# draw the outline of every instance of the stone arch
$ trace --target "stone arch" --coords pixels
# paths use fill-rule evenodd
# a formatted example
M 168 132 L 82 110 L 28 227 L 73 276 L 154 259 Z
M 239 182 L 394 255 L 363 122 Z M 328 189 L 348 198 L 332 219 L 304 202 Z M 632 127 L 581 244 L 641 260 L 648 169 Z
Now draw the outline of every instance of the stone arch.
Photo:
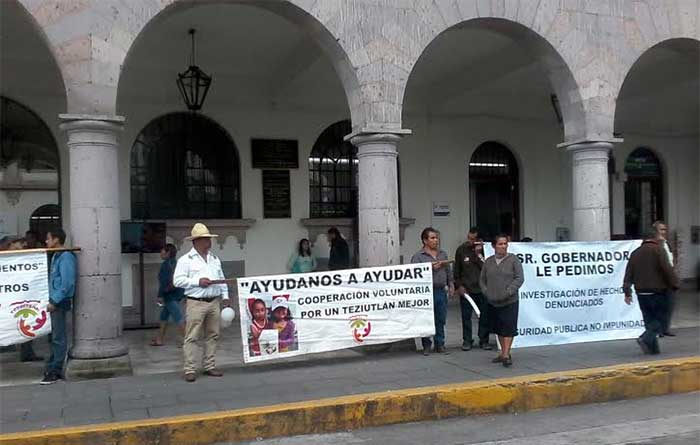
M 234 5 L 238 4 L 262 9 L 279 16 L 299 27 L 304 33 L 310 37 L 321 50 L 330 60 L 343 87 L 353 123 L 366 121 L 361 104 L 358 79 L 346 52 L 339 42 L 341 40 L 313 13 L 308 11 L 301 6 L 295 5 L 300 1 L 279 1 L 273 2 L 267 1 L 225 0 L 221 3 Z M 144 17 L 137 30 L 130 37 L 130 42 L 124 50 L 122 67 L 128 67 L 134 49 L 149 31 L 170 16 L 191 8 L 197 8 L 199 5 L 187 0 L 173 0 L 168 5 L 150 10 L 148 16 Z M 118 111 L 119 105 L 117 96 L 115 93 L 113 108 Z M 119 75 L 117 90 L 121 87 L 122 76 Z
M 479 16 L 475 11 L 450 25 L 423 36 L 423 41 L 415 47 L 415 58 L 410 67 L 410 74 L 401 86 L 400 94 L 405 104 L 409 84 L 416 67 L 434 45 L 451 32 L 458 29 L 471 27 L 490 30 L 508 37 L 520 46 L 522 46 L 532 55 L 533 59 L 540 62 L 557 97 L 563 120 L 564 136 L 567 141 L 581 140 L 587 134 L 589 126 L 585 106 L 575 74 L 566 58 L 567 53 L 556 48 L 550 39 L 558 29 L 557 23 L 558 17 L 554 15 L 509 15 L 503 11 L 497 15 L 489 9 L 489 14 Z
M 619 133 L 623 130 L 620 126 L 624 115 L 635 111 L 624 103 L 625 97 L 640 89 L 639 83 L 647 84 L 651 82 L 664 81 L 670 83 L 690 82 L 694 81 L 697 83 L 700 71 L 700 40 L 692 38 L 674 38 L 661 41 L 647 47 L 644 51 L 640 52 L 628 68 L 621 80 L 615 96 L 614 125 L 615 131 Z M 651 64 L 649 59 L 653 54 L 657 54 L 661 51 L 665 51 L 669 54 L 668 58 L 670 63 L 677 62 L 683 58 L 692 57 L 688 70 L 668 70 L 669 64 Z M 652 73 L 650 81 L 639 80 L 639 76 L 646 75 L 645 70 L 651 69 L 657 70 L 657 74 Z M 658 69 L 662 70 L 667 69 L 675 78 L 670 79 L 666 76 L 658 75 Z M 687 94 L 688 99 L 697 103 L 697 94 Z M 633 82 L 638 82 L 637 86 Z

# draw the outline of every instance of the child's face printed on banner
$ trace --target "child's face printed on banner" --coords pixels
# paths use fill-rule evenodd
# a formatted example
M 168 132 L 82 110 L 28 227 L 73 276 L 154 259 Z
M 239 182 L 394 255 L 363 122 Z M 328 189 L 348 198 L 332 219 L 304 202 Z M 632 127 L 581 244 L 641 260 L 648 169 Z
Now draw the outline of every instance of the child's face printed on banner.
M 273 312 L 273 319 L 276 321 L 280 321 L 286 319 L 288 316 L 288 309 L 285 307 L 277 307 Z
M 253 317 L 256 321 L 261 322 L 265 321 L 266 317 L 266 313 L 267 311 L 264 302 L 260 301 L 256 301 L 253 306 Z

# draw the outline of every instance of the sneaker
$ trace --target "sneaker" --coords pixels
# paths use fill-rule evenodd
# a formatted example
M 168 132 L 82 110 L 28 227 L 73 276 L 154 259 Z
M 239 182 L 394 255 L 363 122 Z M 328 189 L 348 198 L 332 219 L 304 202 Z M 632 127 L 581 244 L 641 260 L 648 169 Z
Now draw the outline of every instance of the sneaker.
M 60 376 L 57 373 L 53 372 L 49 372 L 45 374 L 44 378 L 40 381 L 40 385 L 49 385 L 55 383 L 60 380 Z
M 461 348 L 464 351 L 470 351 L 472 348 L 472 343 L 468 342 L 464 342 Z
M 486 342 L 484 343 L 480 343 L 479 347 L 484 350 L 493 350 L 493 346 L 490 343 Z

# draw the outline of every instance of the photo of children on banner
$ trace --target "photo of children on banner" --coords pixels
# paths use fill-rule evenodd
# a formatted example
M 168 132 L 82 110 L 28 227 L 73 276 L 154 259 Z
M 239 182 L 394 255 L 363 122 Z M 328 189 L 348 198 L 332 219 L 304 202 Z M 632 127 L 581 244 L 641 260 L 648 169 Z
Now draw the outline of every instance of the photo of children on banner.
M 249 352 L 251 356 L 270 355 L 292 351 L 296 351 L 298 347 L 298 336 L 295 324 L 292 320 L 293 316 L 289 301 L 289 295 L 280 295 L 268 298 L 248 298 L 248 318 L 249 322 L 248 337 Z

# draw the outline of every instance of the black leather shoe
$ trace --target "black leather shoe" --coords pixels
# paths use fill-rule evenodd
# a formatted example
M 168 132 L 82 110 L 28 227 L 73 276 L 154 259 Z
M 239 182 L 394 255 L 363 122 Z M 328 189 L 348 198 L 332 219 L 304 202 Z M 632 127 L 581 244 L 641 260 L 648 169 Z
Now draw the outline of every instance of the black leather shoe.
M 671 337 L 675 337 L 676 335 L 676 334 L 669 331 L 667 331 L 658 336 L 661 337 L 666 336 Z
M 435 352 L 438 353 L 446 355 L 450 354 L 449 353 L 446 349 L 445 346 L 436 346 L 435 348 Z
M 494 363 L 502 363 L 504 359 L 502 356 L 499 355 L 493 359 L 492 360 L 491 362 Z

